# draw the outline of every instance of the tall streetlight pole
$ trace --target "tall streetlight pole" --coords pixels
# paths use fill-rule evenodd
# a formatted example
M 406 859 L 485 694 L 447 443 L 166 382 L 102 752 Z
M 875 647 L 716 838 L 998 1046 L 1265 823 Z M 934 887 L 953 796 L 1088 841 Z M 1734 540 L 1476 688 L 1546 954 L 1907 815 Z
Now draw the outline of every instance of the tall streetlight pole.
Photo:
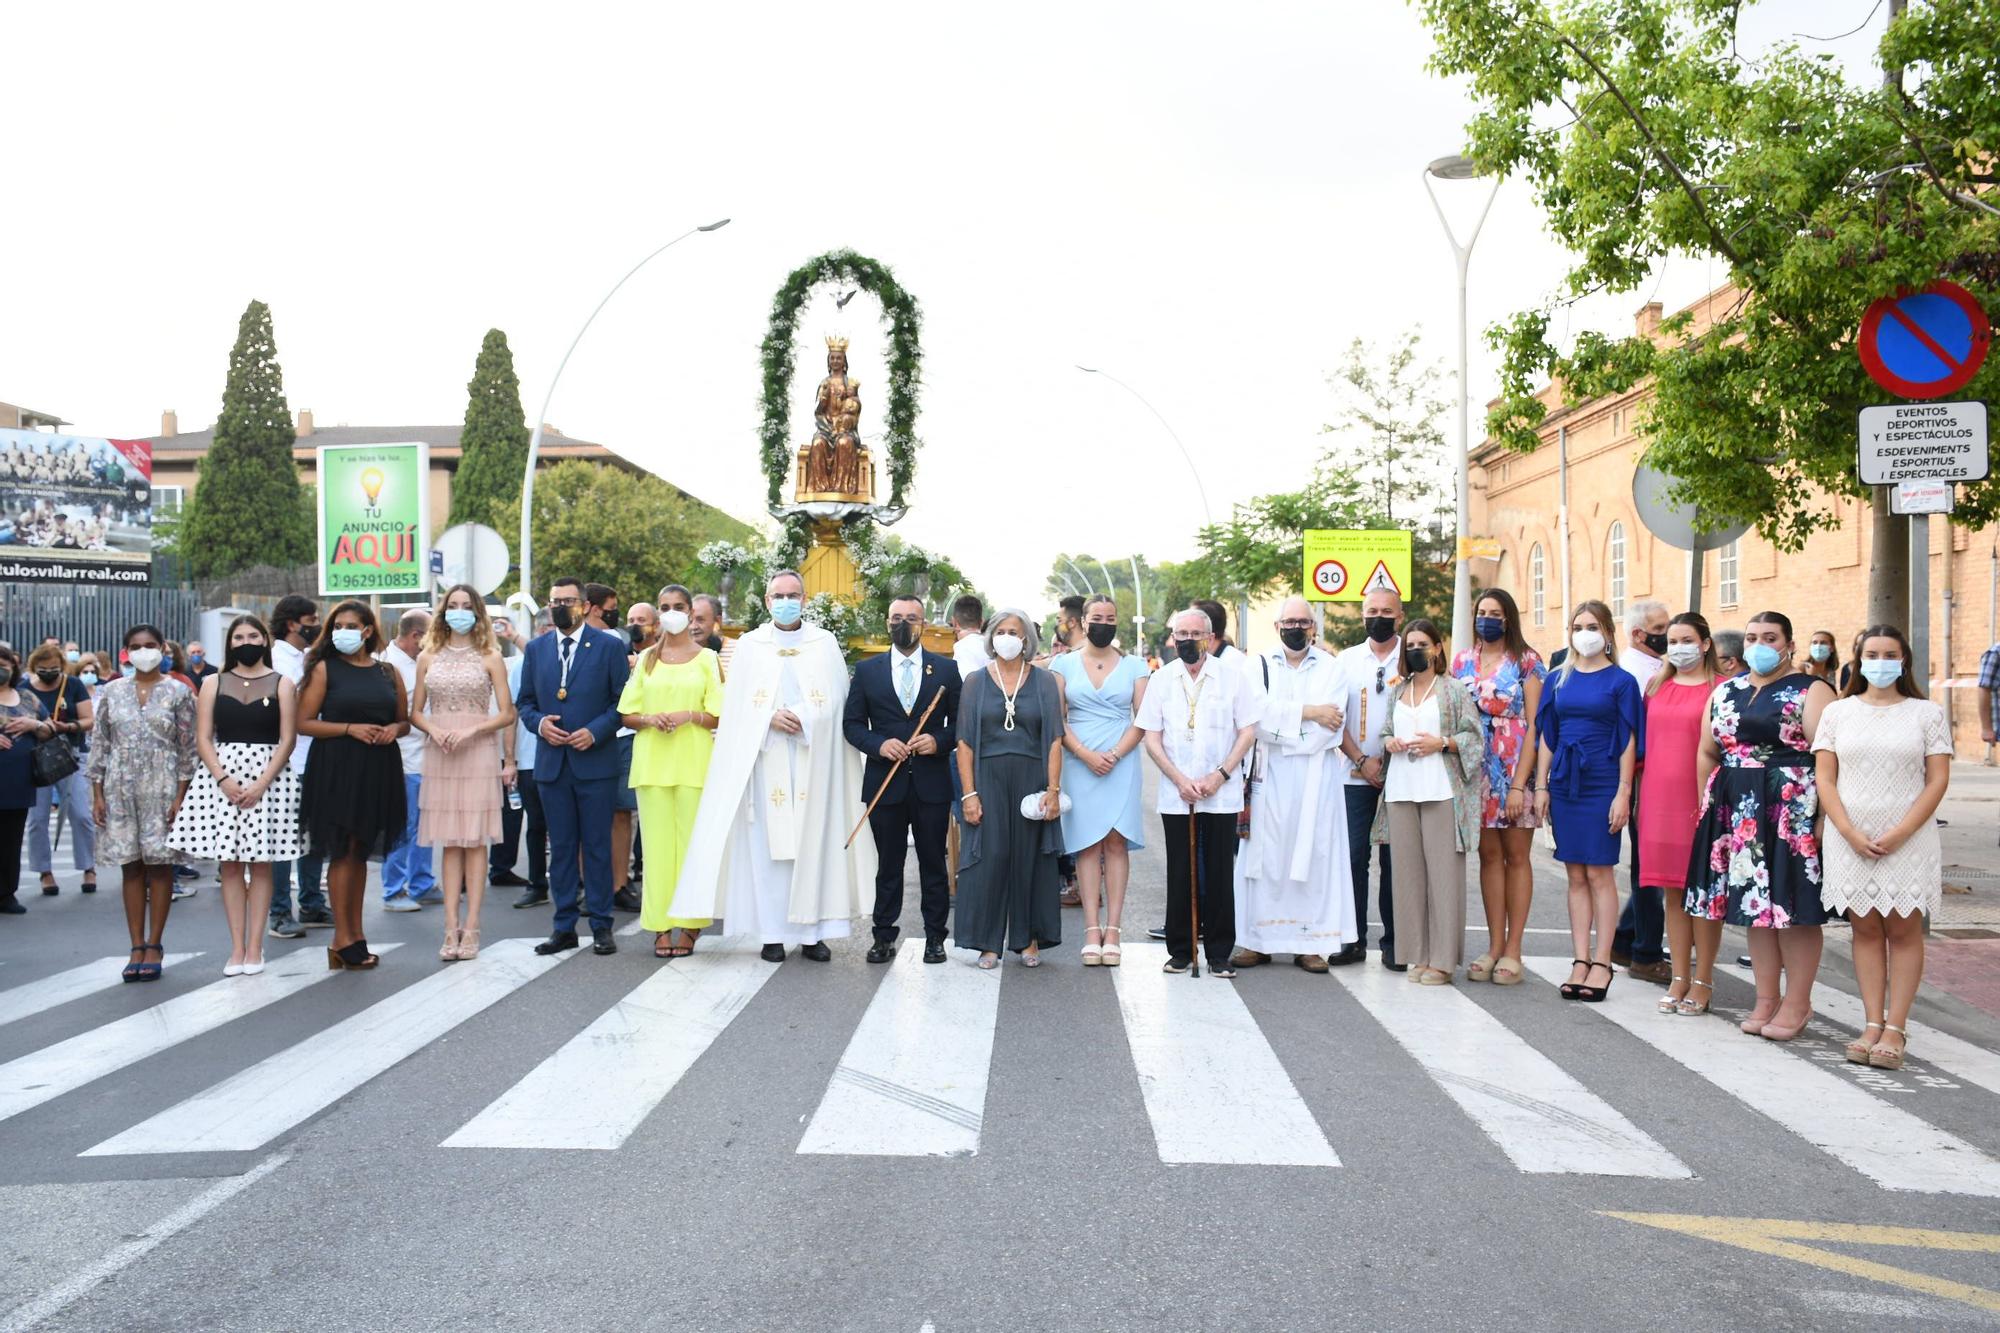
M 1501 184 L 1497 177 L 1469 237 L 1460 244 L 1438 200 L 1431 180 L 1470 180 L 1479 174 L 1476 164 L 1461 155 L 1454 155 L 1433 160 L 1424 170 L 1423 181 L 1455 256 L 1457 271 L 1458 373 L 1458 408 L 1459 438 L 1456 456 L 1456 531 L 1452 625 L 1451 636 L 1454 650 L 1471 642 L 1472 617 L 1470 571 L 1464 548 L 1470 535 L 1469 508 L 1469 412 L 1467 278 L 1471 253 Z
M 1098 375 L 1118 385 L 1140 402 L 1160 423 L 1177 445 L 1192 474 L 1204 512 L 1206 525 L 1213 526 L 1213 517 L 1201 476 L 1190 453 L 1184 443 L 1167 420 L 1150 401 L 1131 386 L 1110 373 L 1101 369 L 1080 365 L 1076 369 L 1088 374 Z
M 570 344 L 549 384 L 529 442 L 523 481 L 519 554 L 520 588 L 517 598 L 509 601 L 532 605 L 531 583 L 533 492 L 539 453 L 545 422 L 557 383 L 582 338 L 603 308 L 631 277 L 658 255 L 692 235 L 716 231 L 728 224 L 731 219 L 725 218 L 715 222 L 695 227 L 675 237 L 647 255 L 613 285 L 585 320 Z

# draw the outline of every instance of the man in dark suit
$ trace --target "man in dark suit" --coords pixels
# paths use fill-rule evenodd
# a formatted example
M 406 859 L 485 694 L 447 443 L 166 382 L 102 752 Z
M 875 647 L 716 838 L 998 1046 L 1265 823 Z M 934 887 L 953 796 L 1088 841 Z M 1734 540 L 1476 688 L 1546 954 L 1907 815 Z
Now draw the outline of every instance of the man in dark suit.
M 889 781 L 869 820 L 878 854 L 872 945 L 866 956 L 870 963 L 887 963 L 894 956 L 903 901 L 906 849 L 913 830 L 918 862 L 926 943 L 924 963 L 944 963 L 949 899 L 946 845 L 953 794 L 951 768 L 957 737 L 955 719 L 961 683 L 953 658 L 923 650 L 924 604 L 913 596 L 898 596 L 889 604 L 890 651 L 859 663 L 844 709 L 844 737 L 866 756 L 862 798 L 869 799 Z M 905 760 L 891 780 L 888 772 L 900 757 Z M 921 734 L 916 726 L 929 708 Z
M 579 848 L 582 855 L 582 890 L 592 929 L 594 953 L 603 955 L 617 952 L 612 927 L 611 821 L 619 760 L 613 739 L 621 721 L 616 707 L 628 677 L 627 639 L 586 624 L 582 584 L 565 577 L 552 586 L 549 602 L 554 631 L 532 641 L 525 652 L 517 699 L 520 721 L 538 740 L 534 772 L 549 836 L 550 890 L 555 906 L 552 934 L 535 950 L 549 955 L 578 947 Z

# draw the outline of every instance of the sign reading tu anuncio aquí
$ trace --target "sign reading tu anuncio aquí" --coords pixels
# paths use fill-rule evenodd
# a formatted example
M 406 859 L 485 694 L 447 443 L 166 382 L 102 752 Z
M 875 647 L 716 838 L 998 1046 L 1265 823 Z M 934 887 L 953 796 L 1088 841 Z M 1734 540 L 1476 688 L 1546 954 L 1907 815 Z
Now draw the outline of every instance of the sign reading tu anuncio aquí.
M 364 597 L 373 594 L 428 594 L 432 581 L 427 567 L 430 548 L 427 445 L 414 443 L 326 446 L 318 448 L 320 590 L 323 595 Z

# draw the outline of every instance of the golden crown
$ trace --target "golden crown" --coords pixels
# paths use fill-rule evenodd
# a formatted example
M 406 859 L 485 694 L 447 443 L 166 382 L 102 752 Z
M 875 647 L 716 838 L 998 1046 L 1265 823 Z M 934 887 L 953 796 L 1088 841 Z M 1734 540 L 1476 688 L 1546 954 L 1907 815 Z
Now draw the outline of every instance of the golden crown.
M 848 350 L 849 341 L 846 337 L 838 336 L 828 336 L 825 341 L 828 351 L 838 351 L 844 353 Z

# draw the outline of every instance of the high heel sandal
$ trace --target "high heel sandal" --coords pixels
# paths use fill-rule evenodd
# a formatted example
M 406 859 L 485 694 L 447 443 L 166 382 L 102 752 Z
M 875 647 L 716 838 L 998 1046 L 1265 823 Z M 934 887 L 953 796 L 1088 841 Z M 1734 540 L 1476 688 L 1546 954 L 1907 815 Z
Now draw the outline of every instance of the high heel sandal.
M 1710 1006 L 1710 1000 L 1696 1002 L 1690 998 L 1692 989 L 1699 986 L 1709 990 L 1712 998 L 1713 990 L 1713 982 L 1704 982 L 1697 979 L 1691 982 L 1689 996 L 1682 997 L 1677 1007 L 1677 1013 L 1682 1016 L 1692 1016 L 1708 1013 Z
M 656 932 L 653 955 L 656 959 L 667 960 L 677 956 L 677 947 L 673 942 L 673 931 Z
M 1102 962 L 1102 943 L 1088 943 L 1089 937 L 1093 932 L 1102 937 L 1103 929 L 1094 925 L 1085 928 L 1086 942 L 1079 953 L 1082 965 L 1088 967 L 1100 966 Z
M 1871 1049 L 1868 1062 L 1871 1067 L 1889 1070 L 1900 1070 L 1903 1066 L 1907 1053 L 1907 1035 L 1901 1027 L 1884 1023 L 1883 1027 L 1885 1032 L 1894 1031 L 1904 1040 L 1904 1044 L 1894 1048 L 1879 1043 Z
M 681 942 L 673 946 L 671 957 L 682 958 L 691 956 L 695 949 L 696 944 L 702 932 L 702 928 L 680 928 L 679 933 Z
M 1677 1014 L 1679 1010 L 1679 1005 L 1686 995 L 1685 990 L 1681 997 L 1675 997 L 1670 994 L 1657 1002 L 1657 1011 L 1662 1014 Z M 1672 976 L 1670 986 L 1671 990 L 1671 983 L 1688 983 L 1689 979 L 1685 977 Z
M 1884 1022 L 1866 1022 L 1859 1038 L 1845 1044 L 1845 1058 L 1849 1062 L 1865 1066 L 1871 1065 L 1871 1055 L 1874 1043 L 1868 1040 L 1867 1032 L 1872 1029 L 1881 1029 L 1885 1027 Z
M 329 947 L 327 951 L 329 970 L 365 970 L 373 968 L 379 963 L 379 957 L 368 952 L 366 941 L 362 939 L 340 949 Z
M 160 962 L 141 964 L 137 980 L 142 981 L 157 981 L 163 976 L 164 953 L 163 945 L 158 942 L 141 946 L 141 952 L 151 952 L 160 954 Z
M 1592 965 L 1589 959 L 1573 959 L 1573 966 L 1581 966 L 1585 968 L 1585 979 L 1566 981 L 1559 986 L 1559 994 L 1562 999 L 1573 1000 L 1581 998 L 1580 992 L 1589 989 L 1582 983 L 1587 980 Z
M 1601 987 L 1583 985 L 1578 987 L 1575 998 L 1582 1002 L 1595 1003 L 1601 1002 L 1606 998 L 1616 974 L 1615 968 L 1608 962 L 1594 962 L 1590 963 L 1586 973 L 1586 978 L 1594 968 L 1603 967 L 1607 972 L 1607 982 Z
M 477 958 L 480 948 L 480 932 L 478 928 L 461 928 L 458 934 L 458 960 L 469 961 Z
M 1107 942 L 1102 946 L 1101 965 L 1108 967 L 1116 967 L 1122 965 L 1122 945 L 1114 943 Z M 1121 927 L 1104 927 L 1100 934 L 1107 935 L 1115 933 L 1122 935 Z
M 452 928 L 447 928 L 438 955 L 439 961 L 457 961 L 461 956 L 459 949 L 459 942 L 460 932 Z
M 129 953 L 139 956 L 131 959 L 121 972 L 122 981 L 126 983 L 136 982 L 142 979 L 143 959 L 145 948 L 141 946 L 131 946 Z

